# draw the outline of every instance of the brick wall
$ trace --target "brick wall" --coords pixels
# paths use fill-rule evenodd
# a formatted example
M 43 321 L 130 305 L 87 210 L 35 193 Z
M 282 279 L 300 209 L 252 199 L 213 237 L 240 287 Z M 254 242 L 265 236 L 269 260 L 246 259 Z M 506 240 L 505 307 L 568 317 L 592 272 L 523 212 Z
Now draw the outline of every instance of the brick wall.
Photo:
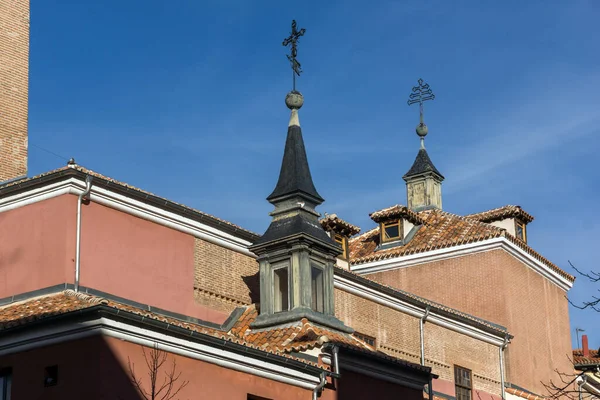
M 29 0 L 1 0 L 0 5 L 0 182 L 27 174 L 27 130 L 28 108 L 28 69 L 29 47 Z
M 254 258 L 196 238 L 194 252 L 194 289 L 196 301 L 204 305 L 216 308 L 220 311 L 230 312 L 237 307 L 259 301 L 258 264 Z
M 431 366 L 434 373 L 439 375 L 439 379 L 450 383 L 436 386 L 446 388 L 446 394 L 453 395 L 454 365 L 459 365 L 472 370 L 474 389 L 496 395 L 500 395 L 500 373 L 498 347 L 428 322 L 425 325 L 424 336 L 426 365 Z M 416 363 L 420 363 L 420 345 L 419 318 L 412 316 L 341 290 L 335 289 L 336 316 L 360 333 L 377 338 L 378 349 L 392 356 Z
M 539 394 L 546 394 L 541 381 L 557 380 L 554 368 L 564 371 L 571 371 L 567 356 L 570 352 L 570 334 L 568 308 L 565 292 L 503 250 L 498 249 L 415 266 L 368 275 L 368 277 L 388 285 L 402 289 L 507 327 L 510 333 L 515 336 L 506 353 L 506 362 L 507 381 Z

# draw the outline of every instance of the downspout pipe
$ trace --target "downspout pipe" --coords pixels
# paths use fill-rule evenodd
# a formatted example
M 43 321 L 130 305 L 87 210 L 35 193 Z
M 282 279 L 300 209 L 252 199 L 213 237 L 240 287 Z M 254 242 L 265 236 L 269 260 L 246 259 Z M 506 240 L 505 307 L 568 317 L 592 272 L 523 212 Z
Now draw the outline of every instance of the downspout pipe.
M 420 325 L 419 323 L 420 331 L 420 339 L 421 365 L 424 366 L 425 364 L 425 360 L 424 339 L 424 324 L 430 312 L 430 306 L 426 306 L 425 314 L 420 319 Z
M 317 400 L 318 396 L 323 390 L 324 387 L 326 383 L 326 376 L 327 372 L 323 371 L 320 376 L 320 380 L 319 384 L 315 387 L 312 393 L 312 400 Z
M 509 338 L 508 334 L 507 334 L 504 339 L 504 343 L 499 347 L 499 358 L 500 366 L 501 388 L 501 398 L 504 399 L 506 398 L 505 389 L 505 384 L 504 363 L 504 351 L 507 346 L 508 346 L 509 342 Z
M 86 186 L 84 191 L 78 195 L 78 201 L 77 205 L 76 240 L 76 244 L 75 267 L 75 276 L 74 291 L 79 292 L 80 271 L 80 255 L 81 233 L 81 212 L 83 199 L 88 196 L 91 190 L 93 177 L 90 175 L 86 175 Z

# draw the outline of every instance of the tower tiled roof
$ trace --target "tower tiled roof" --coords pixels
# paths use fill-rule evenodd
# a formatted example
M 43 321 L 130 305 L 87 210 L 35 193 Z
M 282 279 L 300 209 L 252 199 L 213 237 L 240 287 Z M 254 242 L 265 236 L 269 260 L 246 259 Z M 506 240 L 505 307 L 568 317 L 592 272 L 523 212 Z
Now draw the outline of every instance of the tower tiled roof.
M 413 164 L 409 170 L 404 176 L 404 179 L 417 175 L 429 172 L 432 172 L 438 175 L 443 179 L 444 179 L 443 175 L 439 172 L 432 162 L 427 152 L 424 148 L 421 148 L 418 153 L 416 158 Z

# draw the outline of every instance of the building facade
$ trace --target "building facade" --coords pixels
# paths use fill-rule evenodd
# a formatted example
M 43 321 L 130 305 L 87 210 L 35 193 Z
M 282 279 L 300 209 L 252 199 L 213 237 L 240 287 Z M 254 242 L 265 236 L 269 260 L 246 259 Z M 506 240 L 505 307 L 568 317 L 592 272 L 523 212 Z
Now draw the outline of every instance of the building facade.
M 316 208 L 324 201 L 313 184 L 298 114 L 304 97 L 294 90 L 285 99 L 291 114 L 279 181 L 267 199 L 274 205 L 270 227 L 261 235 L 69 162 L 67 166 L 25 179 L 27 156 L 27 80 L 20 79 L 19 106 L 9 110 L 18 127 L 0 130 L 2 143 L 13 143 L 10 151 L 0 150 L 0 400 L 30 398 L 48 399 L 72 397 L 141 399 L 158 390 L 172 398 L 195 398 L 200 393 L 223 399 L 273 399 L 446 398 L 469 399 L 541 394 L 537 381 L 550 378 L 569 335 L 566 301 L 562 298 L 573 279 L 526 245 L 527 214 L 517 208 L 462 217 L 441 211 L 441 176 L 423 148 L 406 177 L 409 207 L 397 206 L 371 214 L 378 227 L 360 235 L 360 229 L 332 214 L 321 218 Z M 25 1 L 2 2 L 3 43 L 14 76 L 27 76 L 29 2 Z M 14 94 L 2 92 L 1 105 L 14 101 Z M 17 36 L 5 30 L 12 22 L 20 29 Z M 7 75 L 1 75 L 3 85 L 14 85 Z M 149 371 L 155 371 L 156 381 L 145 379 Z M 557 324 L 543 324 L 549 317 Z

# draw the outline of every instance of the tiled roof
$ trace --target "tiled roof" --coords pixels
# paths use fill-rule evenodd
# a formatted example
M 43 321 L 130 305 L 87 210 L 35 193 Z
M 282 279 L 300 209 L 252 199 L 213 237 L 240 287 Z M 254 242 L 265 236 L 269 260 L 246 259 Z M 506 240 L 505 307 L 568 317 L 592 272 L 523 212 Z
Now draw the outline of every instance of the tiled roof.
M 402 205 L 396 205 L 374 212 L 369 215 L 372 220 L 378 223 L 392 218 L 404 218 L 414 224 L 419 225 L 424 223 L 423 219 L 417 213 Z
M 600 365 L 600 355 L 598 350 L 589 349 L 589 353 L 588 357 L 584 357 L 582 349 L 574 349 L 573 352 L 573 362 L 575 366 L 582 365 L 580 366 L 587 365 Z
M 504 229 L 482 222 L 470 217 L 460 216 L 436 209 L 418 212 L 418 216 L 423 222 L 421 227 L 409 242 L 403 245 L 385 249 L 376 250 L 380 240 L 379 227 L 375 228 L 351 239 L 349 243 L 351 264 L 356 265 L 379 260 L 393 258 L 482 241 L 493 238 L 504 237 L 563 277 L 573 282 L 575 278 L 539 254 L 529 246 L 508 233 Z M 384 212 L 398 206 L 379 211 Z
M 428 210 L 419 212 L 418 216 L 422 223 L 420 228 L 406 245 L 375 251 L 380 239 L 378 227 L 350 240 L 350 258 L 353 265 L 400 256 L 412 254 L 469 243 L 502 236 L 504 231 L 499 228 L 455 215 L 439 210 Z M 390 209 L 383 209 L 382 213 Z
M 249 306 L 242 316 L 230 331 L 230 333 L 259 348 L 266 349 L 277 352 L 287 352 L 296 351 L 301 352 L 319 347 L 328 342 L 350 345 L 350 346 L 365 349 L 372 352 L 374 349 L 363 341 L 349 334 L 334 331 L 309 322 L 305 317 L 300 321 L 286 324 L 276 327 L 265 329 L 254 330 L 250 328 L 250 324 L 257 318 L 258 312 L 254 306 Z
M 335 214 L 328 214 L 323 218 L 319 220 L 322 227 L 327 231 L 332 231 L 349 236 L 357 235 L 360 231 L 360 227 L 353 225 L 346 221 L 340 218 Z
M 259 235 L 237 225 L 214 216 L 192 208 L 179 203 L 174 202 L 144 190 L 106 176 L 81 166 L 75 164 L 66 166 L 40 174 L 36 176 L 29 178 L 8 183 L 4 185 L 0 186 L 0 196 L 6 191 L 18 190 L 18 188 L 32 184 L 45 178 L 49 178 L 76 171 L 92 176 L 96 179 L 103 180 L 106 186 L 114 187 L 116 186 L 126 190 L 132 192 L 142 195 L 146 198 L 151 197 L 160 204 L 176 206 L 186 213 L 195 214 L 201 218 L 205 218 L 219 224 L 233 229 L 233 231 L 244 236 L 251 241 L 258 239 Z
M 527 223 L 533 222 L 534 217 L 528 213 L 523 210 L 520 206 L 516 205 L 507 205 L 501 207 L 486 211 L 478 213 L 467 215 L 465 216 L 468 218 L 477 220 L 481 222 L 491 222 L 507 218 L 518 218 L 522 220 Z
M 515 396 L 530 400 L 545 400 L 546 398 L 518 389 L 509 387 L 504 389 L 506 392 Z
M 119 310 L 129 312 L 164 322 L 194 331 L 226 339 L 225 333 L 216 329 L 182 321 L 171 317 L 167 317 L 135 307 L 110 300 L 97 296 L 75 292 L 71 289 L 56 293 L 10 304 L 0 308 L 0 332 L 7 329 L 71 312 L 85 309 L 100 305 L 107 306 Z
M 404 363 L 410 362 L 394 358 L 377 351 L 371 346 L 353 335 L 334 331 L 311 323 L 305 319 L 301 321 L 274 328 L 257 330 L 251 330 L 250 325 L 258 315 L 255 306 L 248 306 L 228 332 L 220 329 L 184 321 L 97 296 L 75 292 L 71 289 L 10 304 L 0 307 L 0 334 L 5 330 L 27 325 L 31 323 L 82 310 L 91 309 L 98 306 L 140 315 L 145 318 L 163 322 L 167 324 L 270 353 L 275 354 L 316 366 L 315 362 L 293 356 L 290 352 L 301 352 L 322 346 L 326 343 L 334 343 L 366 352 L 373 356 Z

